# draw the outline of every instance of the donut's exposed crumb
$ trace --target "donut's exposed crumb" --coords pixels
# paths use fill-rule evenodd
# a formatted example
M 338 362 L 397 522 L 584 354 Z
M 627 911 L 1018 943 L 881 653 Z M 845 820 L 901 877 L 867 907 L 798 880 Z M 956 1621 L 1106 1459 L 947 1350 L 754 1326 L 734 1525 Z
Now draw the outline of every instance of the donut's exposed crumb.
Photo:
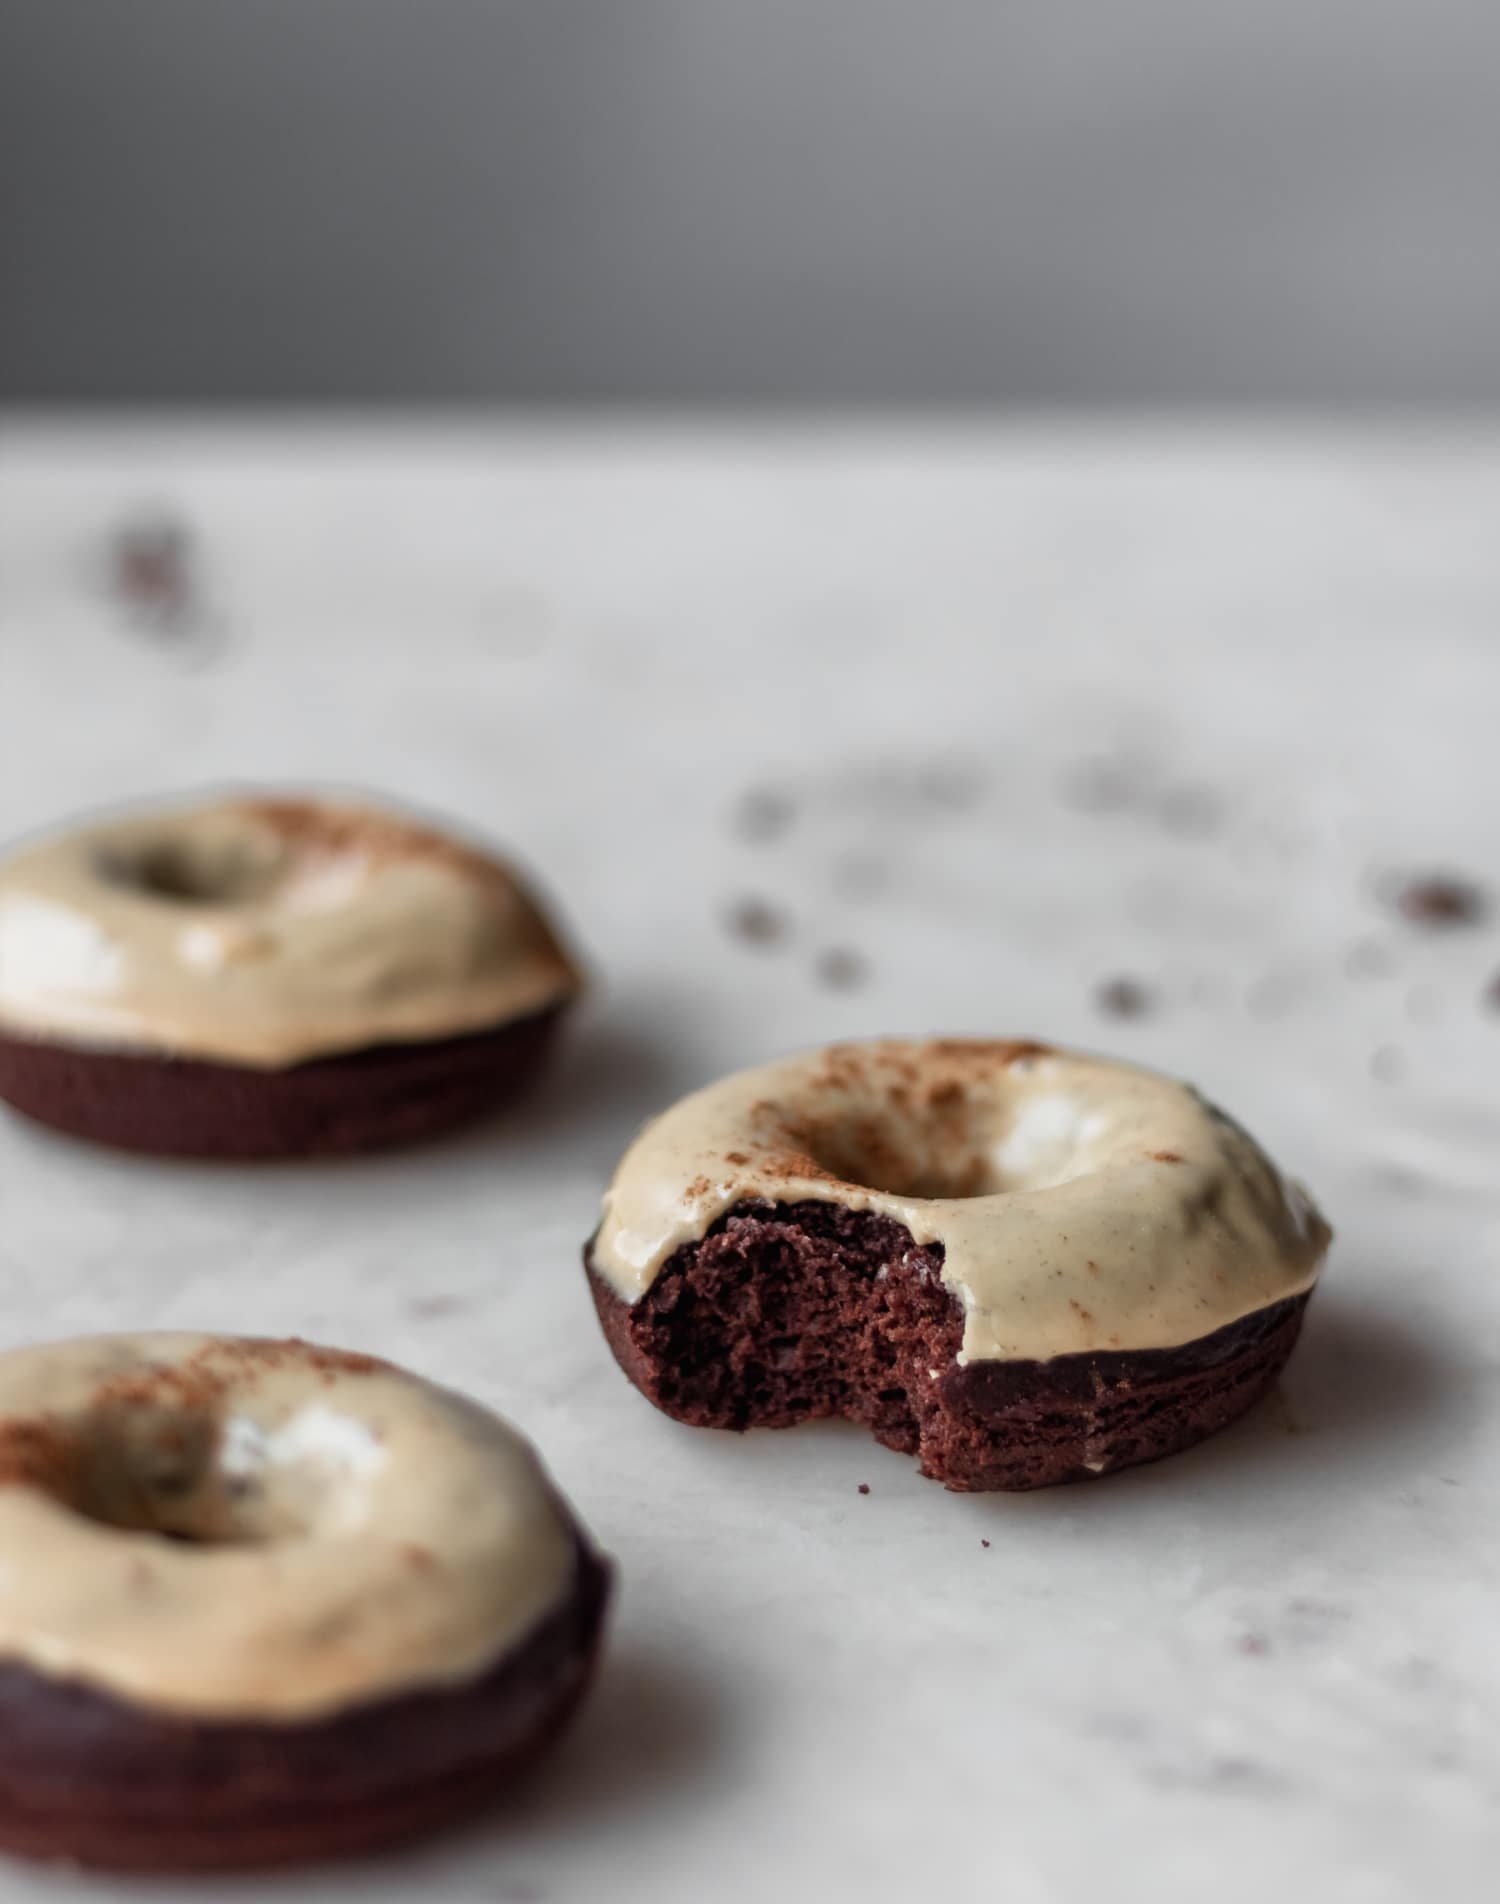
M 1485 896 L 1473 882 L 1444 875 L 1432 875 L 1409 880 L 1395 891 L 1394 900 L 1397 910 L 1412 923 L 1436 927 L 1478 924 L 1484 917 L 1488 908 Z
M 1120 977 L 1102 983 L 1096 990 L 1095 1001 L 1099 1009 L 1110 1016 L 1126 1018 L 1141 1017 L 1150 1011 L 1153 1002 L 1150 990 L 1141 982 L 1128 977 Z
M 815 966 L 816 975 L 821 983 L 830 989 L 843 990 L 855 989 L 864 982 L 868 974 L 868 965 L 861 955 L 847 948 L 829 948 L 819 954 Z
M 786 937 L 788 927 L 785 915 L 767 901 L 752 897 L 735 902 L 728 912 L 727 925 L 732 934 L 748 945 L 768 948 Z
M 740 837 L 750 841 L 761 842 L 780 837 L 789 830 L 795 817 L 795 805 L 787 794 L 770 788 L 755 788 L 747 791 L 738 802 L 733 815 L 733 829 Z

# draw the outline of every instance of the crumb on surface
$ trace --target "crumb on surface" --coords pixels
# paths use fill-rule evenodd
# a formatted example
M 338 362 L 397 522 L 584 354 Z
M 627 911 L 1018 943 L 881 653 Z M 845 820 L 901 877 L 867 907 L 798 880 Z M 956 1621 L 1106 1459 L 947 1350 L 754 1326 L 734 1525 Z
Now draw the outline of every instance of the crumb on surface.
M 1143 1016 L 1151 1009 L 1152 997 L 1149 989 L 1141 982 L 1133 978 L 1121 976 L 1101 983 L 1096 991 L 1095 1000 L 1100 1010 L 1113 1017 L 1131 1018 Z
M 1377 1082 L 1390 1084 L 1399 1081 L 1404 1069 L 1402 1054 L 1395 1046 L 1382 1045 L 1372 1053 L 1370 1061 L 1370 1074 Z
M 1066 776 L 1062 786 L 1062 797 L 1067 804 L 1085 812 L 1107 812 L 1130 804 L 1138 792 L 1136 777 L 1128 766 L 1118 761 L 1098 757 L 1078 763 Z
M 975 805 L 984 792 L 984 775 L 976 763 L 962 761 L 945 761 L 932 764 L 919 772 L 916 784 L 919 796 L 931 805 L 958 810 Z
M 728 911 L 727 926 L 733 935 L 748 945 L 767 948 L 785 938 L 788 927 L 785 915 L 771 903 L 758 897 L 746 897 L 735 902 Z
M 734 811 L 733 820 L 734 831 L 743 839 L 760 842 L 779 837 L 788 831 L 795 818 L 795 805 L 789 795 L 774 788 L 758 787 L 749 789 L 742 795 Z
M 864 982 L 868 974 L 867 963 L 860 954 L 849 949 L 834 947 L 819 953 L 815 967 L 816 975 L 822 984 L 833 989 L 845 990 L 852 989 Z
M 1162 795 L 1158 805 L 1159 819 L 1173 832 L 1183 836 L 1206 837 L 1218 831 L 1226 817 L 1222 797 L 1212 789 L 1196 785 L 1183 785 L 1169 789 Z
M 857 1490 L 860 1495 L 867 1496 L 870 1494 L 870 1486 L 866 1483 L 860 1483 Z
M 1442 927 L 1477 924 L 1486 916 L 1487 902 L 1480 888 L 1471 881 L 1446 874 L 1434 874 L 1408 879 L 1394 891 L 1394 903 L 1400 914 L 1410 922 L 1426 926 Z

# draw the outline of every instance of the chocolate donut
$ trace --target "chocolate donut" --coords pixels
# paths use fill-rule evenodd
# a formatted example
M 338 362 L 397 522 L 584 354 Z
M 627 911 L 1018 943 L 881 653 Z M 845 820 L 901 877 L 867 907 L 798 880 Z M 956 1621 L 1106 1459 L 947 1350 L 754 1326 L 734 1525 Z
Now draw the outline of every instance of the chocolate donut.
M 86 826 L 15 853 L 0 866 L 0 1098 L 35 1120 L 104 1144 L 167 1155 L 252 1159 L 359 1151 L 424 1138 L 494 1108 L 535 1073 L 581 980 L 554 932 L 515 875 L 493 859 L 425 826 L 381 812 L 308 800 L 245 798 Z
M 866 1424 L 882 1444 L 919 1457 L 922 1472 L 956 1490 L 1025 1489 L 1101 1474 L 1183 1449 L 1235 1418 L 1269 1387 L 1290 1354 L 1331 1233 L 1301 1188 L 1282 1179 L 1249 1135 L 1186 1086 L 1137 1068 L 1021 1042 L 943 1040 L 842 1045 L 741 1073 L 684 1099 L 646 1128 L 621 1161 L 584 1259 L 604 1332 L 625 1373 L 663 1412 L 692 1425 L 742 1429 L 840 1415 Z
M 490 1412 L 388 1364 L 295 1341 L 173 1335 L 84 1338 L 0 1355 L 0 1847 L 118 1869 L 238 1868 L 343 1854 L 439 1825 L 491 1797 L 528 1766 L 578 1704 L 598 1649 L 609 1574 L 524 1441 Z

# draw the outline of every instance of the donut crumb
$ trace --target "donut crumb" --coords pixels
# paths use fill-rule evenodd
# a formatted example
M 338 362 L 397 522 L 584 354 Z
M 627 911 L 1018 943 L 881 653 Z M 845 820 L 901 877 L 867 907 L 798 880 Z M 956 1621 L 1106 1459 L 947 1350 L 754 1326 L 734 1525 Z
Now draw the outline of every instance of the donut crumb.
M 743 839 L 754 842 L 764 842 L 781 836 L 789 830 L 795 817 L 795 805 L 788 794 L 771 788 L 759 787 L 749 789 L 741 797 L 733 815 L 733 830 Z
M 1098 1008 L 1112 1017 L 1134 1018 L 1146 1015 L 1153 1002 L 1149 989 L 1140 981 L 1127 977 L 1118 977 L 1099 985 L 1095 996 Z
M 757 897 L 746 897 L 736 902 L 729 910 L 726 921 L 729 931 L 746 944 L 757 947 L 769 947 L 781 941 L 787 935 L 788 923 L 784 914 L 769 902 Z
M 1439 874 L 1416 877 L 1400 885 L 1394 893 L 1394 904 L 1403 917 L 1413 923 L 1426 926 L 1443 927 L 1478 924 L 1488 910 L 1485 896 L 1477 885 L 1465 879 Z
M 838 990 L 851 990 L 862 984 L 868 976 L 868 964 L 860 954 L 847 948 L 833 947 L 825 950 L 818 955 L 815 968 L 817 978 L 826 987 Z

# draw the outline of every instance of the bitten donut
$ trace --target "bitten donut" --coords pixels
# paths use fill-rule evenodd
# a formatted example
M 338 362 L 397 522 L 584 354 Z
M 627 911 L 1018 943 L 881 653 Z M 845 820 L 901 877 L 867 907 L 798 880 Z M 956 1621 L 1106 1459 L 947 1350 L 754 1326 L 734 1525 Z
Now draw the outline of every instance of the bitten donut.
M 123 1869 L 246 1867 L 346 1853 L 439 1825 L 501 1790 L 561 1728 L 585 1689 L 599 1642 L 608 1573 L 521 1437 L 481 1407 L 378 1360 L 289 1341 L 160 1334 L 71 1340 L 0 1355 L 0 1845 L 18 1853 Z
M 621 1161 L 585 1259 L 604 1332 L 627 1375 L 661 1410 L 689 1424 L 741 1429 L 840 1415 L 865 1423 L 884 1445 L 919 1456 L 922 1472 L 957 1490 L 1024 1489 L 1096 1475 L 1178 1451 L 1228 1423 L 1268 1388 L 1290 1354 L 1331 1233 L 1303 1191 L 1283 1179 L 1247 1134 L 1186 1086 L 1137 1068 L 1028 1043 L 943 1040 L 842 1045 L 741 1073 L 686 1098 L 647 1127 Z
M 161 1154 L 223 1158 L 298 1156 L 363 1150 L 423 1138 L 482 1113 L 522 1086 L 537 1068 L 580 981 L 570 957 L 516 876 L 495 860 L 428 827 L 381 811 L 314 800 L 245 797 L 85 826 L 27 847 L 0 863 L 0 1097 L 33 1119 L 102 1143 Z

